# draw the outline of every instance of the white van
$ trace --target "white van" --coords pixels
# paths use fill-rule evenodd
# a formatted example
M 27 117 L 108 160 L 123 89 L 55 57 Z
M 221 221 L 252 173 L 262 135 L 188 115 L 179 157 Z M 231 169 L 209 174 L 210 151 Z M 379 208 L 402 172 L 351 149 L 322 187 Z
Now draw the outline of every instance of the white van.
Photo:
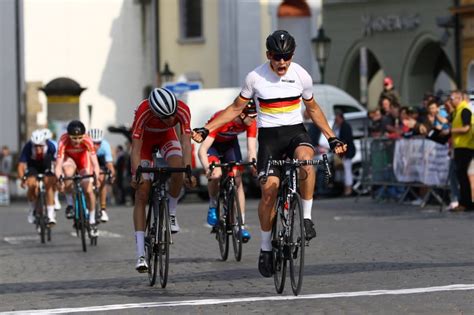
M 191 113 L 191 128 L 203 127 L 213 114 L 231 104 L 241 91 L 240 87 L 226 88 L 203 89 L 185 92 L 179 98 L 189 106 Z M 366 109 L 352 97 L 344 91 L 336 87 L 329 85 L 315 84 L 313 87 L 313 93 L 316 100 L 320 105 L 327 118 L 331 125 L 334 119 L 334 114 L 335 110 L 340 110 L 347 114 L 346 118 L 352 115 L 359 116 L 366 116 Z M 194 159 L 196 163 L 193 167 L 201 173 L 200 180 L 200 186 L 205 189 L 207 181 L 203 175 L 200 163 L 197 155 L 198 145 L 194 143 Z M 243 133 L 239 139 L 243 157 L 246 158 L 246 143 L 245 136 Z M 363 132 L 363 126 L 354 128 L 354 134 Z

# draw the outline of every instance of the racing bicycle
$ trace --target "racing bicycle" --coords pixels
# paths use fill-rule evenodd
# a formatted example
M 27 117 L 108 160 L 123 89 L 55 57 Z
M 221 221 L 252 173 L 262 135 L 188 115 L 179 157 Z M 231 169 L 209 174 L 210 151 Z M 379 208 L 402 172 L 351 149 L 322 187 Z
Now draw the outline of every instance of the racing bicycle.
M 272 229 L 272 254 L 274 277 L 274 282 L 277 293 L 281 294 L 284 290 L 287 267 L 289 263 L 291 285 L 294 295 L 298 295 L 301 290 L 303 279 L 305 247 L 309 245 L 305 238 L 304 220 L 302 208 L 301 197 L 298 191 L 298 186 L 299 168 L 306 165 L 323 166 L 324 168 L 326 182 L 329 182 L 331 175 L 327 156 L 323 155 L 323 160 L 300 160 L 296 159 L 278 160 L 274 160 L 270 157 L 266 165 L 265 173 L 262 178 L 264 183 L 267 179 L 271 165 L 281 167 L 280 184 L 278 191 L 276 202 L 276 215 Z

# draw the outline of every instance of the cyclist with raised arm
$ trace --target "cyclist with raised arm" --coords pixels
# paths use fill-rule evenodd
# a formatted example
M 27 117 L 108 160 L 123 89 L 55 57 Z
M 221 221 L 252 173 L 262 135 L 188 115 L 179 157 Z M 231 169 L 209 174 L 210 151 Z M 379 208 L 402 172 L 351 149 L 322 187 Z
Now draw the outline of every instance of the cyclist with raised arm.
M 218 220 L 217 215 L 217 201 L 219 190 L 219 180 L 222 175 L 222 168 L 215 168 L 211 173 L 209 167 L 211 163 L 222 163 L 234 161 L 238 162 L 242 161 L 242 156 L 237 136 L 241 133 L 246 132 L 247 136 L 247 149 L 248 161 L 256 160 L 256 137 L 257 133 L 256 120 L 257 113 L 255 104 L 251 101 L 246 106 L 240 115 L 230 122 L 211 132 L 201 145 L 198 151 L 198 155 L 202 165 L 208 177 L 209 208 L 207 218 L 207 223 L 212 226 L 215 226 Z M 236 177 L 237 193 L 241 207 L 243 226 L 241 231 L 242 235 L 242 240 L 245 244 L 252 237 L 245 227 L 245 197 L 240 170 L 239 170 Z M 215 119 L 220 113 L 220 111 L 213 115 L 209 122 Z
M 80 121 L 74 120 L 67 125 L 67 132 L 62 135 L 59 141 L 57 158 L 55 168 L 56 177 L 60 179 L 63 177 L 72 177 L 76 172 L 80 175 L 86 175 L 94 173 L 97 177 L 100 173 L 99 164 L 97 158 L 95 149 L 92 141 L 86 133 L 85 125 Z M 95 197 L 93 189 L 93 183 L 91 177 L 83 180 L 81 184 L 85 194 L 87 207 L 89 211 L 89 223 L 91 227 L 91 237 L 97 236 L 97 230 L 95 218 Z M 66 217 L 71 220 L 74 217 L 72 192 L 74 188 L 71 180 L 64 183 L 60 180 L 60 192 L 65 191 L 68 206 L 66 210 Z M 98 185 L 102 184 L 100 178 L 96 178 Z
M 168 167 L 180 168 L 191 164 L 191 130 L 190 126 L 191 116 L 189 108 L 186 104 L 178 100 L 172 92 L 163 88 L 154 88 L 147 99 L 143 100 L 136 109 L 132 128 L 131 169 L 132 177 L 132 187 L 136 189 L 133 217 L 135 232 L 137 263 L 135 269 L 141 273 L 147 272 L 148 268 L 144 255 L 145 208 L 148 203 L 149 193 L 151 186 L 150 175 L 145 173 L 137 184 L 135 174 L 138 166 L 149 167 L 153 166 L 153 150 L 159 149 L 161 156 L 166 160 Z M 169 203 L 171 233 L 177 233 L 180 229 L 176 216 L 176 211 L 179 195 L 183 185 L 184 174 L 180 173 L 172 173 L 170 180 L 168 197 Z M 179 138 L 176 132 L 175 127 L 179 124 L 181 132 Z M 186 185 L 191 185 L 187 177 L 185 181 Z
M 53 143 L 46 139 L 45 135 L 42 130 L 34 130 L 30 139 L 24 146 L 21 153 L 17 170 L 19 179 L 21 179 L 21 188 L 27 188 L 27 197 L 29 204 L 29 211 L 27 219 L 29 223 L 35 223 L 35 217 L 34 212 L 38 196 L 38 183 L 36 177 L 29 175 L 46 174 L 53 174 L 52 164 L 56 157 L 56 149 Z M 54 205 L 54 193 L 53 189 L 55 182 L 54 176 L 47 176 L 43 178 L 46 192 L 46 204 L 48 220 L 50 224 L 56 224 Z
M 246 78 L 240 94 L 216 119 L 210 122 L 203 128 L 195 129 L 193 136 L 194 141 L 201 142 L 212 131 L 237 117 L 252 98 L 256 101 L 258 112 L 258 141 L 259 145 L 257 163 L 257 169 L 260 176 L 264 174 L 264 169 L 270 156 L 274 159 L 293 158 L 303 160 L 313 159 L 315 152 L 303 123 L 301 100 L 305 106 L 310 118 L 328 140 L 332 150 L 339 154 L 343 154 L 348 147 L 335 136 L 324 114 L 313 96 L 312 87 L 313 81 L 310 75 L 298 64 L 292 61 L 296 45 L 294 38 L 287 31 L 277 30 L 266 38 L 266 54 L 268 61 L 250 72 Z M 269 177 L 265 183 L 261 182 L 262 197 L 259 204 L 259 215 L 261 230 L 261 249 L 258 264 L 258 268 L 263 277 L 269 277 L 273 276 L 271 232 L 274 215 L 274 208 L 279 185 L 279 171 L 278 167 L 271 167 Z M 311 215 L 315 182 L 315 172 L 312 166 L 302 167 L 307 176 L 301 176 L 299 185 L 302 201 L 304 216 L 305 238 L 309 240 L 315 237 L 316 233 Z
M 113 159 L 111 147 L 108 141 L 104 137 L 104 133 L 102 129 L 94 128 L 88 131 L 88 136 L 92 139 L 98 160 L 100 168 L 102 172 L 109 172 L 111 181 L 115 178 L 115 168 L 113 163 Z M 100 222 L 108 222 L 109 218 L 107 212 L 107 194 L 106 179 L 105 174 L 100 174 L 101 184 L 99 187 L 100 205 L 101 212 L 100 217 Z

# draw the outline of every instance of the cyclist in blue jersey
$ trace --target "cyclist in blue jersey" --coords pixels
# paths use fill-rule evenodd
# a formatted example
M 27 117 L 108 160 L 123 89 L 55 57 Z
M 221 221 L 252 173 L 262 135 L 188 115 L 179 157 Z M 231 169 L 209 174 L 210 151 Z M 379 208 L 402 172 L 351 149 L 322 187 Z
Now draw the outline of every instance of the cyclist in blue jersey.
M 111 147 L 108 141 L 103 138 L 104 131 L 100 129 L 96 128 L 94 129 L 90 129 L 88 133 L 94 144 L 94 145 L 101 170 L 105 172 L 109 171 L 111 182 L 115 177 L 115 171 Z M 100 175 L 101 180 L 101 184 L 99 188 L 100 194 L 101 220 L 101 222 L 107 222 L 109 219 L 107 212 L 106 206 L 107 200 L 107 189 L 105 179 L 105 174 Z
M 21 152 L 19 163 L 17 168 L 18 176 L 21 180 L 21 188 L 27 188 L 27 197 L 29 204 L 28 222 L 33 224 L 35 220 L 34 211 L 38 195 L 38 185 L 36 177 L 27 175 L 45 174 L 52 173 L 52 164 L 56 157 L 56 149 L 53 143 L 46 139 L 44 132 L 41 130 L 35 130 L 32 134 L 31 139 L 24 146 Z M 44 181 L 46 192 L 46 197 L 47 213 L 50 224 L 56 224 L 54 205 L 54 193 L 53 188 L 55 185 L 55 176 L 46 176 Z
M 58 146 L 58 145 L 57 141 L 53 139 L 54 137 L 52 132 L 48 128 L 44 128 L 40 130 L 44 133 L 45 138 L 53 144 L 57 152 Z M 53 189 L 54 191 L 54 207 L 56 211 L 59 211 L 61 209 L 61 205 L 59 199 L 59 193 L 56 186 L 55 185 Z

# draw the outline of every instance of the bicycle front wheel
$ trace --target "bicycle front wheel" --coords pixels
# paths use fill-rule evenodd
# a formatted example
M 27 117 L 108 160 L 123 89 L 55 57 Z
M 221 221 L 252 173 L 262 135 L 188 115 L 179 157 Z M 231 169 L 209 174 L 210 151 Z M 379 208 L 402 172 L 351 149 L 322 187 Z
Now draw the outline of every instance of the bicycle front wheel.
M 79 213 L 79 219 L 78 221 L 80 236 L 82 243 L 82 248 L 85 253 L 87 251 L 86 234 L 86 228 L 85 207 L 85 198 L 83 194 L 81 194 L 76 198 L 80 198 L 77 201 Z
M 286 278 L 287 260 L 285 256 L 285 235 L 284 218 L 280 217 L 281 209 L 277 209 L 277 211 L 272 229 L 272 248 L 273 260 L 274 282 L 275 288 L 277 293 L 281 294 L 283 292 Z
M 146 223 L 145 249 L 145 258 L 147 262 L 148 266 L 148 277 L 150 286 L 154 285 L 156 281 L 157 269 L 157 261 L 158 257 L 157 252 L 158 251 L 157 244 L 157 218 L 153 215 L 154 211 L 153 206 L 149 204 L 149 209 L 147 214 Z
M 216 225 L 216 238 L 218 242 L 219 246 L 220 254 L 223 261 L 226 261 L 228 257 L 229 245 L 229 235 L 227 232 L 227 213 L 226 209 L 227 205 L 226 204 L 227 200 L 221 192 L 218 199 L 217 214 L 218 221 Z
M 296 192 L 291 199 L 289 217 L 290 215 L 290 234 L 289 238 L 290 248 L 290 275 L 292 288 L 294 295 L 298 295 L 301 289 L 303 280 L 304 264 L 305 245 L 304 222 L 303 214 L 300 195 Z
M 242 235 L 241 231 L 242 227 L 242 217 L 240 203 L 234 186 L 231 191 L 231 195 L 229 197 L 229 225 L 232 229 L 232 237 L 234 252 L 234 254 L 236 261 L 240 261 L 242 257 Z
M 44 194 L 40 193 L 37 201 L 37 205 L 36 207 L 38 223 L 37 222 L 40 232 L 40 237 L 41 243 L 45 243 L 46 237 L 46 214 L 45 216 L 46 211 Z
M 160 282 L 162 288 L 166 288 L 168 276 L 169 266 L 169 248 L 171 240 L 171 228 L 170 224 L 168 203 L 165 199 L 161 200 L 160 205 L 158 235 L 159 254 L 158 252 L 159 260 Z

